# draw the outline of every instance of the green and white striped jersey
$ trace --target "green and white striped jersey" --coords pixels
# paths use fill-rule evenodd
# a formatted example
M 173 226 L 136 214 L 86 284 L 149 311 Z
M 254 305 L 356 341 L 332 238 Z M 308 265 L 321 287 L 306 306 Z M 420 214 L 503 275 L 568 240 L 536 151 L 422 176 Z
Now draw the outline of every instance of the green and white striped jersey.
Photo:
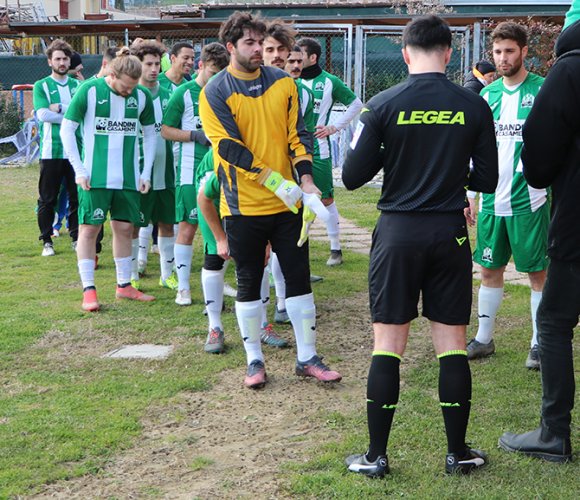
M 35 82 L 33 89 L 33 105 L 36 112 L 44 108 L 48 109 L 51 104 L 62 104 L 64 110 L 68 106 L 79 85 L 79 81 L 72 78 L 68 77 L 62 82 L 58 82 L 51 75 L 41 80 Z M 65 158 L 64 150 L 60 136 L 60 123 L 41 122 L 40 132 L 40 159 L 61 159 Z
M 299 77 L 295 81 L 298 88 L 299 98 L 300 98 L 301 110 L 306 128 L 309 133 L 314 133 L 316 125 L 316 117 L 314 114 L 314 96 L 312 92 Z
M 189 81 L 184 78 L 180 84 L 178 85 L 168 78 L 165 73 L 161 73 L 158 77 L 158 81 L 161 87 L 165 88 L 165 89 L 169 90 L 170 93 L 172 93 L 178 88 L 183 85 L 187 83 L 189 83 Z
M 199 96 L 202 89 L 194 79 L 179 87 L 172 94 L 166 111 L 163 120 L 163 124 L 172 127 L 188 131 L 202 129 L 198 108 Z M 199 164 L 210 148 L 195 142 L 175 142 L 178 147 L 176 154 L 176 166 L 177 170 L 176 185 L 194 185 L 195 177 L 195 165 Z
M 480 201 L 480 212 L 501 216 L 510 216 L 535 212 L 547 201 L 547 189 L 535 189 L 528 185 L 523 175 L 523 166 L 521 160 L 521 153 L 523 145 L 522 130 L 525 121 L 531 110 L 532 106 L 544 80 L 541 76 L 529 73 L 526 78 L 517 88 L 511 90 L 505 86 L 502 77 L 486 87 L 481 91 L 482 97 L 486 100 L 492 111 L 494 117 L 499 159 L 499 179 L 496 191 L 492 194 L 482 194 Z
M 123 97 L 112 90 L 103 77 L 84 84 L 76 93 L 65 115 L 65 119 L 80 124 L 83 138 L 83 165 L 89 178 L 92 188 L 139 190 L 139 160 L 140 156 L 139 137 L 142 127 L 154 126 L 155 120 L 152 98 L 150 92 L 143 87 L 137 86 L 129 96 Z
M 338 102 L 348 106 L 356 99 L 356 95 L 348 88 L 344 82 L 337 77 L 323 70 L 321 74 L 312 79 L 301 79 L 302 83 L 312 91 L 314 98 L 314 107 L 313 111 L 316 123 L 316 126 L 321 125 L 328 125 L 333 105 Z M 314 156 L 323 159 L 330 158 L 330 139 L 328 137 L 314 140 Z
M 157 91 L 153 97 L 153 103 L 155 118 L 156 150 L 151 177 L 151 190 L 157 190 L 171 189 L 175 188 L 175 173 L 173 151 L 173 143 L 162 138 L 161 133 L 161 129 L 164 113 L 167 108 L 171 94 L 168 90 L 158 85 Z M 141 169 L 143 165 L 143 152 L 141 149 Z

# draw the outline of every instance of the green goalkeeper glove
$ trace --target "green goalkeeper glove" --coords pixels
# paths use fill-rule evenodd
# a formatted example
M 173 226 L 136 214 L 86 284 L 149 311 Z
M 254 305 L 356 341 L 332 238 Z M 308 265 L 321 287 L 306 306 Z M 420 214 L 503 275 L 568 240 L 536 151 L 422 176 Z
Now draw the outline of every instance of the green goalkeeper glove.
M 286 180 L 280 173 L 272 171 L 263 182 L 264 186 L 275 194 L 292 212 L 296 214 L 298 213 L 298 209 L 296 206 L 297 202 L 302 199 L 302 191 L 296 183 L 290 180 Z
M 300 238 L 297 243 L 297 247 L 302 247 L 304 243 L 308 240 L 309 235 L 309 231 L 312 225 L 316 218 L 316 213 L 309 208 L 308 206 L 304 206 L 303 211 L 303 220 L 302 227 L 300 235 Z

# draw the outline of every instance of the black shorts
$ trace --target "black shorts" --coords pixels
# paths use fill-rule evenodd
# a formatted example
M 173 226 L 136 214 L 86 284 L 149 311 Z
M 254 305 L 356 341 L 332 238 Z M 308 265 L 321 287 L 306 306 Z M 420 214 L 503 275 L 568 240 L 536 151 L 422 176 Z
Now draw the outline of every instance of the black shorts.
M 272 250 L 277 254 L 286 285 L 286 298 L 303 295 L 311 293 L 308 243 L 298 248 L 297 243 L 299 239 L 302 225 L 302 211 L 297 214 L 286 212 L 264 216 L 226 216 L 223 220 L 223 225 L 228 239 L 229 251 L 236 264 L 236 270 L 238 290 L 237 300 L 243 302 L 259 300 L 265 261 L 265 252 L 268 241 L 272 246 Z
M 369 289 L 372 323 L 405 324 L 418 316 L 419 295 L 422 294 L 423 309 L 422 314 L 430 320 L 449 325 L 469 325 L 472 300 L 472 265 L 470 245 L 465 220 L 463 214 L 417 213 L 382 213 L 373 232 L 369 271 Z

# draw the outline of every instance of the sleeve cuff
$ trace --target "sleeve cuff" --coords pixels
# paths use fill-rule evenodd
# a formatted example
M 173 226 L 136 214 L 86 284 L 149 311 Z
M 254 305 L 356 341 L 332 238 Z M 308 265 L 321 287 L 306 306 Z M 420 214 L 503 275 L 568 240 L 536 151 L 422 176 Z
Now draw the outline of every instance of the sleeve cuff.
M 312 175 L 313 171 L 312 166 L 312 162 L 308 160 L 301 160 L 295 164 L 295 168 L 299 179 L 304 175 Z

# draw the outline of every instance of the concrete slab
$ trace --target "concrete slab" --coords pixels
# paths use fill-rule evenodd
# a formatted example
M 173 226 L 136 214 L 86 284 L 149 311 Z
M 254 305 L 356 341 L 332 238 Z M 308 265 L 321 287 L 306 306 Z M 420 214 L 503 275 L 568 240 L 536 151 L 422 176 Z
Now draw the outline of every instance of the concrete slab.
M 171 354 L 175 347 L 170 345 L 169 346 L 148 344 L 142 344 L 140 345 L 126 345 L 105 354 L 101 357 L 108 358 L 141 359 L 166 359 Z

